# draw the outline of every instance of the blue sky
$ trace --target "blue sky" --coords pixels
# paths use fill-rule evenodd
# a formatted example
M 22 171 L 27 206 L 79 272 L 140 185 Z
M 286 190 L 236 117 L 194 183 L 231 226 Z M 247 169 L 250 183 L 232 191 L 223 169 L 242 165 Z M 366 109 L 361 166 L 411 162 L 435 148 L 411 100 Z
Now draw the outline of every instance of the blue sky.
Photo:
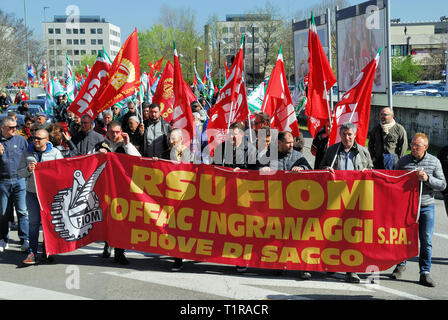
M 198 28 L 202 28 L 212 14 L 217 14 L 219 20 L 225 20 L 225 14 L 243 13 L 265 5 L 265 0 L 192 0 L 188 1 L 182 0 L 163 0 L 157 1 L 149 0 L 40 0 L 25 0 L 27 12 L 27 24 L 33 30 L 35 37 L 40 39 L 42 35 L 41 24 L 44 18 L 44 12 L 43 7 L 47 6 L 46 15 L 47 20 L 52 19 L 54 15 L 64 15 L 67 7 L 73 5 L 78 7 L 81 15 L 99 15 L 108 21 L 121 27 L 122 43 L 136 26 L 138 30 L 149 29 L 153 23 L 157 23 L 160 15 L 160 7 L 164 4 L 172 8 L 190 8 L 196 15 Z M 445 0 L 391 0 L 391 18 L 399 18 L 403 21 L 416 21 L 439 20 L 440 16 L 448 15 L 448 6 Z M 283 16 L 292 18 L 295 12 L 312 6 L 321 2 L 320 0 L 274 0 L 274 5 L 280 9 Z M 0 9 L 8 13 L 14 13 L 17 18 L 24 18 L 24 0 L 0 0 Z M 364 0 L 351 0 L 352 5 L 364 2 Z

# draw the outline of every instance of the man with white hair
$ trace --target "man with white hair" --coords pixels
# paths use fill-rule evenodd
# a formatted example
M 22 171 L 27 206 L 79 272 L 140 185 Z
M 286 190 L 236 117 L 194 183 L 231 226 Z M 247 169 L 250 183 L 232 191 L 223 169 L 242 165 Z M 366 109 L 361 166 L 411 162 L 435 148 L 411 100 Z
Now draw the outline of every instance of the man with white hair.
M 126 130 L 122 130 L 127 133 L 129 135 L 130 141 L 136 148 L 138 151 L 143 150 L 143 135 L 140 131 L 139 129 L 140 121 L 138 117 L 136 116 L 130 116 L 128 120 L 128 125 Z

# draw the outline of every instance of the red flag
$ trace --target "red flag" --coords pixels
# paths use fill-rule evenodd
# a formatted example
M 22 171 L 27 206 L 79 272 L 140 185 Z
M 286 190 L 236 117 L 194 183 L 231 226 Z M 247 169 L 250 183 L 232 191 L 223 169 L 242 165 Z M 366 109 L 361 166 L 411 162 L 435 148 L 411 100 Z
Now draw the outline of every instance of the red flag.
M 314 20 L 314 14 L 312 14 L 312 18 L 310 23 L 308 43 L 309 56 L 308 63 L 309 67 L 308 80 L 308 98 L 305 113 L 308 117 L 312 117 L 320 119 L 330 119 L 331 117 L 328 101 L 328 95 L 327 93 L 336 82 L 336 78 L 331 68 L 328 60 L 323 49 L 316 30 L 316 26 Z
M 174 69 L 172 63 L 168 61 L 160 78 L 155 92 L 153 97 L 152 102 L 159 104 L 160 108 L 161 114 L 165 121 L 170 122 L 172 119 L 173 108 L 174 102 L 173 81 L 174 75 Z
M 246 121 L 248 118 L 249 111 L 247 102 L 246 89 L 243 79 L 243 40 L 239 51 L 236 56 L 228 77 L 218 97 L 217 103 L 214 106 L 210 111 L 210 118 L 207 130 L 209 131 L 214 129 L 213 134 L 208 134 L 209 144 L 211 154 L 213 153 L 213 149 L 220 143 L 224 141 L 228 129 L 231 123 Z
M 68 110 L 74 113 L 80 117 L 85 114 L 87 114 L 94 118 L 94 114 L 90 107 L 89 107 L 93 100 L 99 97 L 102 89 L 108 80 L 108 76 L 111 65 L 109 61 L 104 54 L 105 53 L 101 50 L 98 54 L 97 58 L 93 66 L 89 71 L 86 81 L 77 95 L 74 101 L 69 106 Z
M 371 96 L 374 78 L 379 61 L 381 51 L 381 47 L 377 55 L 361 72 L 351 87 L 342 97 L 335 109 L 335 114 L 332 120 L 332 127 L 329 139 L 329 146 L 340 141 L 340 137 L 338 133 L 340 127 L 343 123 L 352 122 L 357 128 L 355 141 L 360 145 L 365 146 L 369 125 Z
M 265 112 L 271 116 L 271 127 L 281 131 L 286 131 L 291 132 L 294 137 L 299 136 L 299 129 L 294 107 L 286 78 L 281 46 L 276 64 L 272 71 L 268 85 L 265 94 L 261 111 Z
M 148 64 L 151 70 L 150 70 L 153 76 L 155 71 L 156 71 L 160 72 L 163 60 L 164 60 L 164 57 L 162 57 L 162 58 L 153 64 L 150 62 L 148 62 Z
M 94 118 L 101 112 L 118 102 L 134 94 L 140 83 L 140 67 L 139 62 L 138 39 L 137 30 L 135 30 L 128 38 L 120 50 L 110 69 L 109 76 L 98 99 L 95 98 L 91 106 L 90 107 Z
M 173 87 L 174 95 L 174 107 L 172 119 L 172 127 L 175 128 L 182 129 L 184 134 L 184 143 L 189 146 L 190 142 L 194 135 L 195 131 L 195 127 L 191 108 L 189 104 L 197 99 L 192 93 L 189 87 L 184 80 L 182 74 L 180 63 L 179 61 L 175 44 L 174 45 L 174 83 Z M 189 133 L 187 138 L 186 133 Z
M 226 61 L 224 62 L 225 72 L 226 78 L 228 78 L 230 71 L 227 65 Z

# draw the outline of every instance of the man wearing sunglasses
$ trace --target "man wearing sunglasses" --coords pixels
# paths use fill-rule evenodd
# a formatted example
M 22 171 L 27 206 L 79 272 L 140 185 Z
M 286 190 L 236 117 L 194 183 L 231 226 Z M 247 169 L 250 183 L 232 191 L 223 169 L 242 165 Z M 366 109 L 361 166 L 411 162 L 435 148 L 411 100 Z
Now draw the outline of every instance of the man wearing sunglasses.
M 21 156 L 18 168 L 18 174 L 22 177 L 26 178 L 26 202 L 29 215 L 29 234 L 30 252 L 26 259 L 22 262 L 25 264 L 36 264 L 37 260 L 36 258 L 37 254 L 39 233 L 39 229 L 41 221 L 40 205 L 38 200 L 35 182 L 34 173 L 37 163 L 51 160 L 62 159 L 63 156 L 59 150 L 53 147 L 53 146 L 49 140 L 49 132 L 45 129 L 39 129 L 33 133 L 33 142 L 29 144 L 27 149 Z M 43 261 L 46 257 L 45 248 L 43 250 Z
M 18 161 L 23 153 L 27 150 L 28 144 L 24 137 L 17 134 L 17 123 L 13 118 L 5 117 L 1 124 L 0 149 L 0 253 L 7 249 L 8 245 L 9 221 L 9 217 L 7 209 L 8 201 L 12 201 L 16 209 L 18 220 L 18 234 L 20 239 L 22 251 L 27 251 L 29 247 L 28 226 L 28 215 L 26 203 L 26 194 L 25 179 L 18 175 Z

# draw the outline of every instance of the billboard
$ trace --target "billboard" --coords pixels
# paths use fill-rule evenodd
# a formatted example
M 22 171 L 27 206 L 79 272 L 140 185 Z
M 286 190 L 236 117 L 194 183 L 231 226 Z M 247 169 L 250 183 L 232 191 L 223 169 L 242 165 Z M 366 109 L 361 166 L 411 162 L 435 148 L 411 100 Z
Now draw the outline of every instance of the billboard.
M 386 48 L 386 12 L 382 1 L 373 0 L 358 5 L 337 11 L 336 15 L 337 27 L 338 86 L 340 92 L 346 92 L 351 86 L 362 70 L 370 61 L 374 59 L 380 47 Z M 381 54 L 379 65 L 377 69 L 372 91 L 374 93 L 385 93 L 387 86 L 387 75 L 386 62 L 387 54 Z
M 304 20 L 293 24 L 294 50 L 294 62 L 295 78 L 295 82 L 296 88 L 299 83 L 308 73 L 308 46 L 309 24 L 309 20 Z M 325 52 L 328 57 L 328 50 L 327 31 L 325 15 L 315 18 L 317 33 Z

